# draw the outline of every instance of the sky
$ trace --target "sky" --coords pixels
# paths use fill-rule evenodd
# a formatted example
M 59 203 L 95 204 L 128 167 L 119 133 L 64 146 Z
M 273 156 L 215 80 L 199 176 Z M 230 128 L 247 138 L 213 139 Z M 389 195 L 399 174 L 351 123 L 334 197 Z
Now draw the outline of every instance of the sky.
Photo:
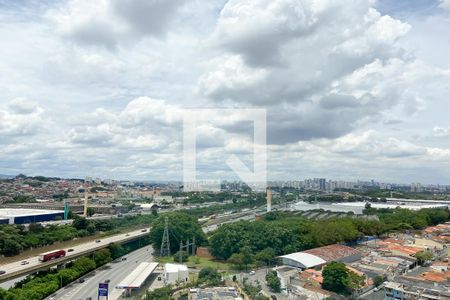
M 323 177 L 343 180 L 374 179 L 381 182 L 450 184 L 450 83 L 450 0 L 207 0 L 45 0 L 0 0 L 0 174 L 19 174 L 82 178 L 86 176 L 116 179 L 145 180 L 181 180 L 183 171 L 183 119 L 193 117 L 191 108 L 232 108 L 236 111 L 226 123 L 200 122 L 197 128 L 197 162 L 199 178 L 236 179 L 235 175 L 225 162 L 232 155 L 236 155 L 252 170 L 252 123 L 236 121 L 241 108 L 262 108 L 267 110 L 267 166 L 269 180 L 295 180 L 313 177 Z

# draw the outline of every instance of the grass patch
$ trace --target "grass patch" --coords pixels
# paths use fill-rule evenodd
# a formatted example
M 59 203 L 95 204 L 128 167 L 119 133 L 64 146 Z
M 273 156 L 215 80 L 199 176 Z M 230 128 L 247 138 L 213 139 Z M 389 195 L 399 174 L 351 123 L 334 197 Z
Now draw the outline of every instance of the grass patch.
M 230 270 L 231 266 L 228 264 L 224 262 L 219 261 L 208 258 L 196 256 L 190 256 L 187 262 L 184 262 L 188 267 L 193 268 L 201 269 L 204 268 L 209 267 L 220 270 Z M 173 257 L 162 257 L 157 260 L 161 263 L 177 263 L 179 262 L 175 262 Z

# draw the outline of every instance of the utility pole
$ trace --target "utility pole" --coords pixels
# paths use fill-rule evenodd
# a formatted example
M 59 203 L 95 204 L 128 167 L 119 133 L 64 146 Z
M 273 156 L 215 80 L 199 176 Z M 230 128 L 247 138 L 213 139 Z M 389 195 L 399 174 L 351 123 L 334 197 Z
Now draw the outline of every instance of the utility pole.
M 165 217 L 164 229 L 161 247 L 160 250 L 160 256 L 162 257 L 166 256 L 170 256 L 170 249 L 169 232 L 168 227 L 169 229 L 168 221 L 168 217 Z
M 195 249 L 196 247 L 195 236 L 192 240 L 192 242 L 189 242 L 189 240 L 187 240 L 185 245 L 184 246 L 183 241 L 180 241 L 179 260 L 179 263 L 182 263 L 182 251 L 185 250 L 189 255 L 189 247 L 192 246 L 192 255 L 195 255 Z

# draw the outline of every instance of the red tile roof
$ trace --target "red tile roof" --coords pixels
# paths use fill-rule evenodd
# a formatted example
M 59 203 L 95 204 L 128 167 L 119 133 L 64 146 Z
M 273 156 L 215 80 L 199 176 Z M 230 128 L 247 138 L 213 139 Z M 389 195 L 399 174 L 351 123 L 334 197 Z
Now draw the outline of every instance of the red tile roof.
M 421 278 L 428 281 L 437 282 L 446 282 L 450 277 L 450 272 L 435 272 L 429 271 L 431 272 L 426 272 L 421 275 Z
M 331 245 L 312 249 L 304 251 L 303 252 L 317 256 L 325 260 L 326 261 L 334 261 L 342 259 L 346 257 L 347 257 L 360 254 L 360 252 L 353 248 L 347 246 L 335 244 Z

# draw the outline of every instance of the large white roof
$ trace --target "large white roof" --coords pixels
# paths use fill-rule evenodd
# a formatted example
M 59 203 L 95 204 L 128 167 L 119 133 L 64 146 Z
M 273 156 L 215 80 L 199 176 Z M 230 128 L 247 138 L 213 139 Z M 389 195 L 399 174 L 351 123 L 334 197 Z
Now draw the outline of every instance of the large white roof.
M 280 257 L 290 259 L 302 265 L 306 268 L 311 268 L 316 266 L 321 265 L 326 263 L 326 261 L 319 257 L 315 255 L 307 253 L 301 252 L 295 252 L 297 253 L 293 253 L 286 255 Z
M 164 267 L 166 273 L 173 273 L 181 271 L 187 271 L 188 269 L 189 268 L 185 265 L 180 264 L 176 264 L 166 263 Z
M 62 213 L 65 211 L 59 210 L 54 210 L 34 209 L 14 208 L 1 208 L 0 211 L 0 217 L 3 218 L 15 217 L 30 216 L 35 216 L 39 215 L 52 214 Z
M 156 268 L 159 264 L 155 262 L 143 262 L 136 267 L 118 286 L 120 288 L 140 288 L 145 281 Z

